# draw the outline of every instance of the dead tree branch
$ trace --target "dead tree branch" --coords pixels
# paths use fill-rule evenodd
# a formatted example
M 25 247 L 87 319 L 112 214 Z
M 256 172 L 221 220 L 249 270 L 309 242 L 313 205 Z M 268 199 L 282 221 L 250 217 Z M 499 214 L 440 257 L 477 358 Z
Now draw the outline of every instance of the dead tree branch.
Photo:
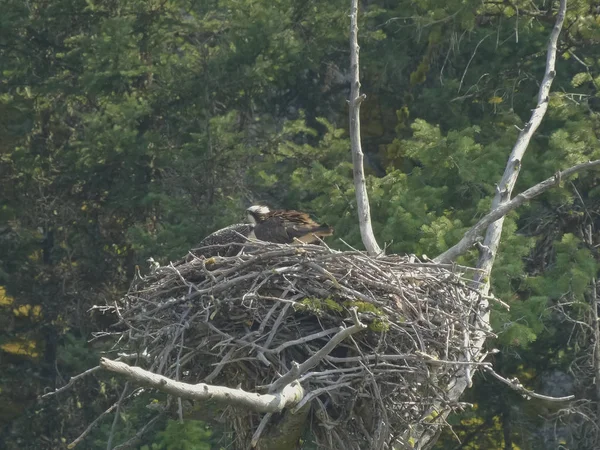
M 449 263 L 470 249 L 475 243 L 486 227 L 506 215 L 520 206 L 538 196 L 551 188 L 559 185 L 561 181 L 575 174 L 592 168 L 600 165 L 600 160 L 596 160 L 576 165 L 563 171 L 559 171 L 553 176 L 541 182 L 521 193 L 509 201 L 501 204 L 481 219 L 471 228 L 467 231 L 462 239 L 455 245 L 434 259 L 436 263 Z
M 503 377 L 494 371 L 491 365 L 482 365 L 483 369 L 490 374 L 495 378 L 508 386 L 522 395 L 526 398 L 534 398 L 551 402 L 563 402 L 572 400 L 576 397 L 572 395 L 562 397 L 556 397 L 548 396 L 536 393 L 524 387 L 521 383 L 517 378 L 509 379 Z
M 519 135 L 510 155 L 502 178 L 499 184 L 491 207 L 492 211 L 509 201 L 519 174 L 524 154 L 534 134 L 542 122 L 548 107 L 550 90 L 556 73 L 555 68 L 558 40 L 565 18 L 567 6 L 567 0 L 561 0 L 554 27 L 550 35 L 548 46 L 545 73 L 538 94 L 537 104 L 530 118 Z M 489 225 L 486 234 L 483 244 L 484 251 L 480 255 L 477 268 L 484 269 L 484 274 L 476 274 L 476 281 L 485 281 L 480 286 L 481 292 L 486 296 L 489 290 L 489 276 L 494 263 L 502 232 L 504 216 Z
M 265 413 L 272 412 L 279 412 L 285 409 L 296 405 L 304 395 L 304 391 L 299 383 L 293 382 L 282 389 L 276 394 L 260 394 L 247 392 L 240 389 L 236 389 L 220 386 L 215 386 L 202 383 L 193 385 L 173 380 L 161 375 L 150 372 L 139 367 L 130 366 L 126 363 L 114 361 L 101 357 L 100 366 L 104 369 L 116 373 L 125 377 L 139 385 L 145 385 L 174 396 L 191 400 L 210 400 L 227 405 L 243 407 L 253 411 Z
M 100 366 L 96 366 L 83 372 L 70 378 L 67 384 L 53 391 L 45 393 L 40 397 L 43 399 L 53 396 L 69 389 L 75 384 L 75 382 L 99 370 L 100 370 Z
M 369 255 L 374 256 L 381 254 L 382 250 L 377 243 L 372 228 L 369 202 L 364 171 L 364 157 L 361 146 L 360 123 L 360 106 L 366 95 L 360 93 L 359 66 L 359 48 L 357 40 L 358 28 L 357 24 L 358 8 L 358 0 L 352 0 L 351 7 L 350 43 L 351 69 L 352 78 L 351 83 L 351 91 L 349 103 L 349 123 L 353 165 L 353 174 L 357 203 L 359 223 L 362 241 Z
M 567 0 L 561 0 L 554 27 L 550 35 L 547 51 L 546 66 L 543 79 L 538 93 L 537 105 L 528 121 L 519 135 L 510 155 L 503 175 L 492 203 L 491 210 L 495 210 L 509 201 L 520 171 L 522 159 L 531 139 L 541 123 L 548 107 L 550 89 L 555 75 L 555 66 L 558 40 L 565 18 L 567 6 Z M 483 297 L 478 305 L 470 315 L 470 320 L 478 324 L 482 331 L 471 339 L 470 346 L 465 352 L 464 361 L 473 361 L 481 351 L 487 336 L 483 330 L 489 327 L 489 303 L 485 297 L 489 293 L 490 281 L 490 275 L 496 256 L 502 232 L 504 215 L 488 225 L 479 260 L 476 267 L 481 270 L 474 275 L 474 286 Z M 437 438 L 442 421 L 438 420 L 436 427 L 431 427 L 416 433 L 414 439 L 418 444 L 414 447 L 419 449 L 430 448 Z M 449 397 L 456 401 L 460 398 L 465 389 L 471 385 L 471 373 L 467 365 L 467 370 L 457 376 L 454 383 L 448 391 Z M 430 411 L 443 411 L 438 417 L 443 420 L 449 413 L 448 408 L 438 404 L 432 407 Z

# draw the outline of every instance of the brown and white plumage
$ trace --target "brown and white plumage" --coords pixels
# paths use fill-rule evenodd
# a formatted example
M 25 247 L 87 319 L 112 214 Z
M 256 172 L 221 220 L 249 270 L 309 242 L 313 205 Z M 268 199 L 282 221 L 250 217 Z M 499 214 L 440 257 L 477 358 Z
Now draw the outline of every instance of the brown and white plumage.
M 249 237 L 254 237 L 259 240 L 276 243 L 291 243 L 297 241 L 305 243 L 317 243 L 321 237 L 333 235 L 334 229 L 326 224 L 320 225 L 310 218 L 308 214 L 293 210 L 275 210 L 271 211 L 268 207 L 260 205 L 254 205 L 247 209 L 248 220 L 254 225 L 253 231 Z

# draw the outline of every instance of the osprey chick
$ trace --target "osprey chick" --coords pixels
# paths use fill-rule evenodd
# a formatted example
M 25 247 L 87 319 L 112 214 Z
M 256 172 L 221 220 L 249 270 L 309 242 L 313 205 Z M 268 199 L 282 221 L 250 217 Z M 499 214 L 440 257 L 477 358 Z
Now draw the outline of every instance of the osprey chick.
M 241 223 L 234 224 L 214 232 L 203 239 L 197 247 L 202 252 L 194 252 L 200 254 L 207 258 L 218 255 L 223 256 L 232 256 L 240 252 L 242 246 L 237 244 L 241 244 L 245 243 L 252 233 L 254 225 L 250 224 Z
M 249 237 L 258 239 L 264 241 L 276 243 L 291 243 L 297 240 L 304 243 L 316 243 L 323 237 L 333 235 L 334 229 L 326 224 L 320 225 L 311 219 L 308 214 L 293 210 L 275 210 L 271 211 L 268 207 L 260 205 L 254 205 L 247 209 L 248 220 L 253 224 L 254 228 Z

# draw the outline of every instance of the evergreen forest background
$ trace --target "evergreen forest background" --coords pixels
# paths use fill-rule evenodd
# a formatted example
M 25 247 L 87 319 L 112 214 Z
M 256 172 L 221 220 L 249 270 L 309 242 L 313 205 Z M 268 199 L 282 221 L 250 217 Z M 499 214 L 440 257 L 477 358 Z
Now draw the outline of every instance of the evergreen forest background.
M 114 302 L 127 288 L 137 265 L 147 271 L 149 256 L 162 263 L 182 257 L 209 232 L 242 219 L 245 207 L 261 201 L 273 207 L 305 210 L 337 229 L 331 247 L 361 246 L 355 203 L 347 118 L 349 87 L 349 0 L 0 0 L 0 449 L 63 449 L 115 401 L 121 382 L 100 372 L 79 382 L 77 389 L 40 402 L 40 395 L 63 385 L 73 376 L 96 365 L 105 343 L 90 341 L 91 333 L 107 326 L 105 316 L 87 311 L 92 305 Z M 368 97 L 360 110 L 374 232 L 388 252 L 435 256 L 457 242 L 470 225 L 487 212 L 513 143 L 535 104 L 556 4 L 548 0 L 367 0 L 360 2 L 359 26 L 362 90 Z M 507 377 L 518 376 L 528 387 L 549 395 L 576 394 L 576 401 L 565 405 L 525 399 L 482 374 L 462 398 L 475 406 L 449 418 L 455 432 L 444 432 L 436 449 L 600 449 L 600 404 L 595 383 L 596 279 L 600 262 L 600 190 L 598 173 L 593 171 L 572 179 L 508 216 L 492 279 L 494 295 L 511 305 L 511 311 L 493 310 L 492 320 L 497 339 L 486 344 L 501 351 L 492 358 L 497 371 Z M 569 0 L 548 114 L 530 145 L 517 187 L 518 192 L 576 163 L 600 158 L 600 9 L 594 0 Z M 191 419 L 183 424 L 166 420 L 140 438 L 137 449 L 225 449 L 227 440 L 216 424 Z M 147 423 L 149 398 L 139 397 L 133 408 L 105 415 L 78 448 L 104 449 L 114 420 L 113 446 L 125 441 Z M 458 262 L 473 264 L 476 249 Z

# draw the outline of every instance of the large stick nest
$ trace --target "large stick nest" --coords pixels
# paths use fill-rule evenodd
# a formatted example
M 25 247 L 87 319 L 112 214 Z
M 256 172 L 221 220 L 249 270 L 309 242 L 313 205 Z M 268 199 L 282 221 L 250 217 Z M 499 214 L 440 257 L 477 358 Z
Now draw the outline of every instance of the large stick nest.
M 381 438 L 388 443 L 406 441 L 409 424 L 431 424 L 437 415 L 431 411 L 431 405 L 456 406 L 447 396 L 448 386 L 465 371 L 465 358 L 472 340 L 482 333 L 481 324 L 474 320 L 480 298 L 466 283 L 456 266 L 421 262 L 415 258 L 395 255 L 372 259 L 360 251 L 338 252 L 323 246 L 299 245 L 254 244 L 238 256 L 203 258 L 190 255 L 184 260 L 157 268 L 149 276 L 137 277 L 122 302 L 115 307 L 125 329 L 119 338 L 118 352 L 146 354 L 138 364 L 156 373 L 190 383 L 202 382 L 264 393 L 272 383 L 290 370 L 293 362 L 302 363 L 326 344 L 335 333 L 353 324 L 350 308 L 357 308 L 359 319 L 369 327 L 347 339 L 315 367 L 299 377 L 312 407 L 309 417 L 311 433 L 321 448 L 363 449 Z M 237 440 L 247 443 L 260 420 L 260 415 L 225 407 L 227 422 Z

